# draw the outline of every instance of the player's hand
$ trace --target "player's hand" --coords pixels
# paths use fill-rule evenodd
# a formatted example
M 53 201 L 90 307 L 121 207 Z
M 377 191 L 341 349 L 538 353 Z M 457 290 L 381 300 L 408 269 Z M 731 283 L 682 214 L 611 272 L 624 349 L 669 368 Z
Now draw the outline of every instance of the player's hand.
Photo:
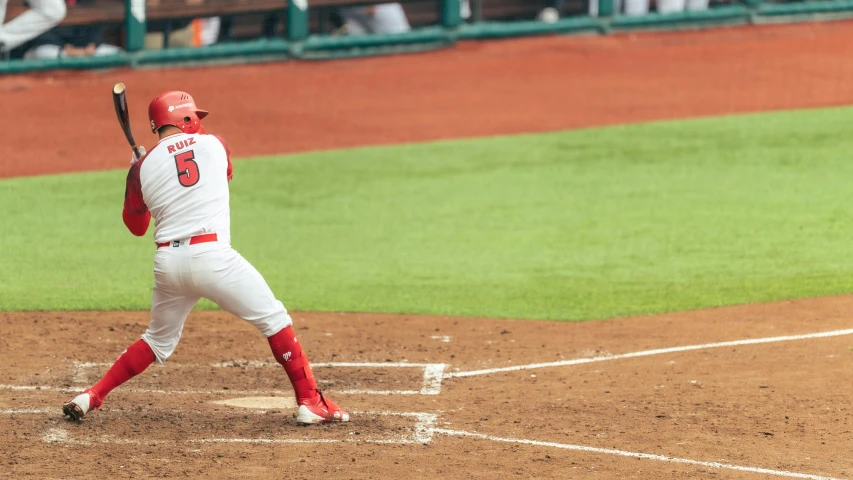
M 130 164 L 133 165 L 141 158 L 145 156 L 146 152 L 144 146 L 139 146 L 138 148 L 140 156 L 141 157 L 137 157 L 135 151 L 132 150 L 132 156 Z

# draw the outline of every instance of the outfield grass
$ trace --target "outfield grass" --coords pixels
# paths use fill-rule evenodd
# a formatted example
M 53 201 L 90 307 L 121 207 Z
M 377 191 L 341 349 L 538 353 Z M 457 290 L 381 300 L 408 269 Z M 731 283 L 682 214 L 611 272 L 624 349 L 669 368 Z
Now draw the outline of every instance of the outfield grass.
M 420 313 L 577 320 L 671 311 L 730 304 L 853 292 L 853 137 L 848 133 L 852 109 L 827 109 L 641 125 L 557 133 L 306 154 L 236 162 L 232 190 L 232 244 L 259 269 L 288 309 Z M 0 180 L 0 252 L 0 310 L 107 309 L 148 309 L 150 304 L 152 240 L 132 237 L 124 228 L 120 215 L 125 171 Z

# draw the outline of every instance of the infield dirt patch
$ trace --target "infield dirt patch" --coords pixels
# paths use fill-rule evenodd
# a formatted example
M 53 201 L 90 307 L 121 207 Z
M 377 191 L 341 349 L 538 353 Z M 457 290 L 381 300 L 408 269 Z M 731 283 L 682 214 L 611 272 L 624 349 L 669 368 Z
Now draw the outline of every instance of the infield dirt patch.
M 852 472 L 853 418 L 851 414 L 853 331 L 826 338 L 797 339 L 756 345 L 710 346 L 693 350 L 516 371 L 499 371 L 467 377 L 455 375 L 466 372 L 572 359 L 604 357 L 654 349 L 832 331 L 853 327 L 853 298 L 840 297 L 585 323 L 569 323 L 391 315 L 294 313 L 296 329 L 328 394 L 354 413 L 352 423 L 308 428 L 295 425 L 289 409 L 260 410 L 225 406 L 212 402 L 252 396 L 290 397 L 286 375 L 271 360 L 265 341 L 251 326 L 225 313 L 194 312 L 175 355 L 164 366 L 156 365 L 109 396 L 104 408 L 78 424 L 61 419 L 60 404 L 98 377 L 126 346 L 139 337 L 147 322 L 146 313 L 0 313 L 0 384 L 0 450 L 4 451 L 2 471 L 16 479 L 30 474 L 38 478 L 209 476 L 217 478 L 315 477 L 322 474 L 335 478 L 496 478 L 510 476 L 549 478 L 628 478 L 696 477 L 759 478 L 762 474 L 591 451 L 566 450 L 543 442 L 658 455 L 843 478 Z M 442 365 L 444 375 L 436 391 L 424 394 L 424 365 Z M 500 439 L 541 442 L 530 446 Z M 459 438 L 463 432 L 489 438 Z

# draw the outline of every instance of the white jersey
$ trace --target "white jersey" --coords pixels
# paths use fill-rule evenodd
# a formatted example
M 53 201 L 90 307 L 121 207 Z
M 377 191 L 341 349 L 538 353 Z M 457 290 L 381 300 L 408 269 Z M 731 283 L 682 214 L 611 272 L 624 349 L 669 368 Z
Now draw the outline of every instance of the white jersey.
M 156 219 L 155 241 L 158 245 L 154 257 L 154 284 L 150 326 L 142 338 L 150 347 L 158 361 L 163 362 L 172 354 L 178 343 L 186 317 L 200 298 L 206 298 L 218 304 L 225 310 L 253 324 L 264 336 L 270 337 L 293 323 L 281 301 L 277 299 L 259 272 L 230 245 L 229 183 L 232 173 L 229 148 L 220 137 L 214 135 L 181 133 L 163 138 L 149 153 L 130 168 L 127 179 L 123 216 L 125 224 L 134 235 L 144 236 L 149 226 L 151 215 Z M 216 241 L 174 242 L 196 236 L 216 233 Z
M 154 242 L 163 243 L 209 233 L 216 233 L 219 242 L 230 243 L 230 225 L 229 184 L 232 169 L 227 146 L 221 138 L 213 135 L 181 133 L 163 138 L 145 157 L 134 165 L 129 173 L 125 204 L 132 212 L 134 203 L 141 202 L 134 213 L 143 213 L 146 208 L 155 219 Z

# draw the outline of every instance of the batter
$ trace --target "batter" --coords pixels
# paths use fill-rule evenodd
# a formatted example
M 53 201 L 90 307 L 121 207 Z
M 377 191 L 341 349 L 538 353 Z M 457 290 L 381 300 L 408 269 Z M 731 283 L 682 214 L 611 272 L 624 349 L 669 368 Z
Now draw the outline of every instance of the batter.
M 89 412 L 100 407 L 110 391 L 142 372 L 155 360 L 162 364 L 173 353 L 179 341 L 186 318 L 193 307 L 203 297 L 215 302 L 225 310 L 251 323 L 266 337 L 277 362 L 283 366 L 294 389 L 298 407 L 296 421 L 302 425 L 349 420 L 349 415 L 319 391 L 307 358 L 293 332 L 291 318 L 283 305 L 275 296 L 257 270 L 230 246 L 229 184 L 233 171 L 228 146 L 220 136 L 206 134 L 201 121 L 209 112 L 198 109 L 189 93 L 172 91 L 161 94 L 149 104 L 149 117 L 152 131 L 160 136 L 159 142 L 142 158 L 132 157 L 128 175 L 122 217 L 131 234 L 142 237 L 147 232 L 152 216 L 155 220 L 154 284 L 150 323 L 142 337 L 125 350 L 102 379 L 63 406 L 63 414 L 79 421 Z

